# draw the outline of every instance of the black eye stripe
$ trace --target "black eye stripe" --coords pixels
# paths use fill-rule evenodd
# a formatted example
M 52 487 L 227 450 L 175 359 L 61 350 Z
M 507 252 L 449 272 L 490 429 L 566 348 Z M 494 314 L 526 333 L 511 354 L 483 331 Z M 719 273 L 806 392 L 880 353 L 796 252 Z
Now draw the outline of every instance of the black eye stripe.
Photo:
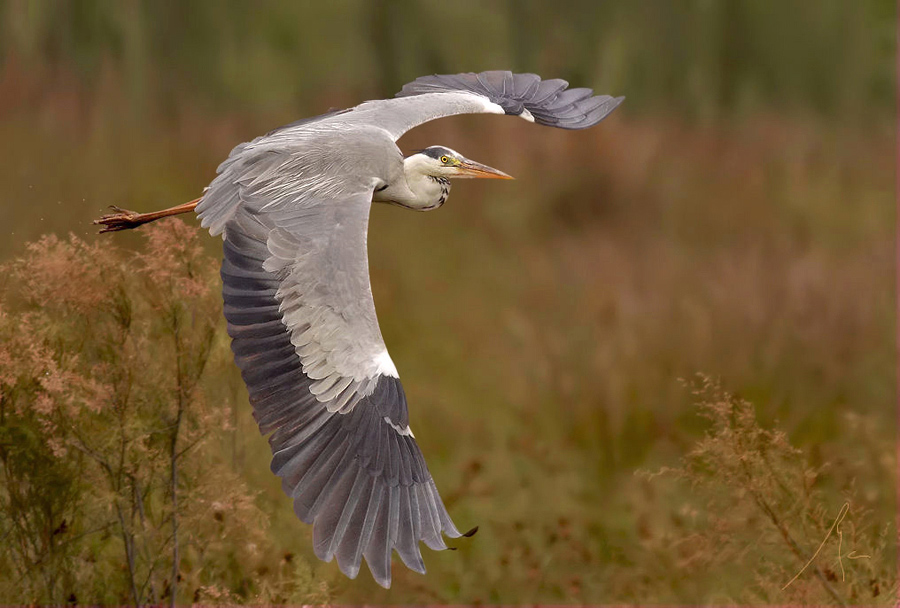
M 439 159 L 443 156 L 452 157 L 453 155 L 450 150 L 444 147 L 440 146 L 433 146 L 421 151 L 421 153 L 425 155 L 435 159 Z

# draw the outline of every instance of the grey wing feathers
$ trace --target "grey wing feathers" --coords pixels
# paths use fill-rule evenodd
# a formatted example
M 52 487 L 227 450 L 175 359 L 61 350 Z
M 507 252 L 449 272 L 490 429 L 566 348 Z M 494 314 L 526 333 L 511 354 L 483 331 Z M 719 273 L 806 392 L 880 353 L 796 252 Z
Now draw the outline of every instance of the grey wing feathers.
M 371 394 L 363 396 L 347 414 L 331 411 L 310 392 L 314 381 L 305 374 L 276 300 L 280 280 L 262 267 L 270 255 L 264 239 L 268 229 L 252 216 L 240 212 L 227 224 L 222 274 L 226 316 L 236 362 L 241 369 L 261 432 L 268 435 L 273 454 L 272 471 L 282 479 L 283 490 L 294 500 L 294 510 L 300 519 L 313 525 L 314 552 L 322 561 L 336 558 L 343 573 L 354 579 L 364 556 L 375 579 L 381 586 L 391 586 L 391 552 L 395 549 L 408 567 L 422 573 L 425 569 L 419 548 L 420 539 L 433 549 L 447 548 L 441 535 L 460 537 L 444 506 L 420 450 L 411 434 L 397 431 L 409 427 L 406 397 L 398 378 L 380 375 Z
M 506 114 L 521 115 L 526 111 L 540 124 L 568 129 L 583 129 L 597 124 L 610 113 L 623 101 L 624 97 L 613 98 L 607 95 L 593 96 L 593 90 L 585 88 L 567 89 L 569 83 L 560 79 L 543 80 L 535 74 L 514 74 L 508 71 L 487 71 L 489 72 L 423 76 L 404 86 L 396 97 L 406 97 L 432 93 L 465 91 L 481 95 L 502 108 Z
M 315 554 L 326 561 L 336 557 L 342 572 L 355 578 L 364 556 L 377 583 L 390 586 L 392 550 L 411 568 L 424 573 L 419 541 L 435 549 L 447 548 L 441 536 L 460 537 L 445 508 L 409 427 L 405 395 L 382 339 L 369 286 L 366 235 L 373 190 L 402 171 L 402 156 L 394 142 L 407 130 L 423 122 L 455 114 L 485 112 L 515 114 L 551 126 L 577 130 L 598 123 L 624 99 L 593 95 L 590 89 L 567 89 L 567 82 L 505 72 L 422 77 L 403 87 L 397 98 L 367 102 L 352 108 L 293 123 L 235 148 L 196 208 L 203 226 L 224 237 L 223 286 L 226 319 L 236 361 L 241 370 L 260 429 L 269 439 L 273 452 L 272 470 L 279 476 L 299 518 L 312 524 Z

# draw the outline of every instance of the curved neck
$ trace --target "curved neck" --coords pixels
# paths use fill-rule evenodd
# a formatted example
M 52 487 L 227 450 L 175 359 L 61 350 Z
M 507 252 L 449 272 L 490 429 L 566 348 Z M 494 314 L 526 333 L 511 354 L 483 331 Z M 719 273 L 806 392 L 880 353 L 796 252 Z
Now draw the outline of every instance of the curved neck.
M 450 181 L 445 177 L 437 177 L 429 175 L 425 172 L 427 165 L 420 155 L 416 154 L 404 159 L 403 165 L 405 180 L 405 184 L 392 184 L 381 193 L 376 193 L 374 200 L 389 202 L 412 209 L 423 211 L 435 209 L 441 206 L 447 199 L 450 189 Z

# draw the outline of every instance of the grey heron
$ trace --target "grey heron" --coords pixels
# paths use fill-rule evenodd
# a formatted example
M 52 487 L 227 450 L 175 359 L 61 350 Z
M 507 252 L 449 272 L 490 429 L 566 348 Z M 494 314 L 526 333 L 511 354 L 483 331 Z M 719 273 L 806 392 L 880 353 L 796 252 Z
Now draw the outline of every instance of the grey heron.
M 97 220 L 105 232 L 130 228 L 159 218 L 196 209 L 202 226 L 224 239 L 223 282 L 224 311 L 236 363 L 241 371 L 261 433 L 268 435 L 273 455 L 272 466 L 301 521 L 312 524 L 314 552 L 323 561 L 337 560 L 341 572 L 355 579 L 363 557 L 378 585 L 390 587 L 392 550 L 414 571 L 425 573 L 419 542 L 435 550 L 447 549 L 443 536 L 462 537 L 447 512 L 410 427 L 405 394 L 379 328 L 369 279 L 366 241 L 371 203 L 382 202 L 422 211 L 436 209 L 447 201 L 451 178 L 510 178 L 505 173 L 471 160 L 444 146 L 433 146 L 404 158 L 395 142 L 412 127 L 437 118 L 464 113 L 510 114 L 538 124 L 578 130 L 597 124 L 625 99 L 596 95 L 588 88 L 569 89 L 566 81 L 504 71 L 425 76 L 405 85 L 395 98 L 371 101 L 290 124 L 234 148 L 201 198 L 167 210 L 144 215 L 122 210 Z

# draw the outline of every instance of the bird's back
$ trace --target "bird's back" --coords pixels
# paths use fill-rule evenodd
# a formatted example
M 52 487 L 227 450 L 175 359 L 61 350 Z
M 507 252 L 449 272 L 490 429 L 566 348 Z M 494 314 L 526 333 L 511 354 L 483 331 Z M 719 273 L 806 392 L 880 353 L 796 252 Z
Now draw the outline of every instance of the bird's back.
M 207 189 L 196 210 L 202 225 L 215 234 L 220 233 L 239 205 L 249 210 L 259 212 L 293 206 L 298 208 L 323 199 L 332 199 L 355 193 L 362 189 L 372 190 L 380 184 L 394 179 L 402 173 L 403 156 L 388 133 L 380 128 L 362 124 L 349 124 L 328 120 L 334 113 L 309 121 L 304 121 L 278 129 L 234 148 L 227 159 L 219 167 L 217 176 Z

